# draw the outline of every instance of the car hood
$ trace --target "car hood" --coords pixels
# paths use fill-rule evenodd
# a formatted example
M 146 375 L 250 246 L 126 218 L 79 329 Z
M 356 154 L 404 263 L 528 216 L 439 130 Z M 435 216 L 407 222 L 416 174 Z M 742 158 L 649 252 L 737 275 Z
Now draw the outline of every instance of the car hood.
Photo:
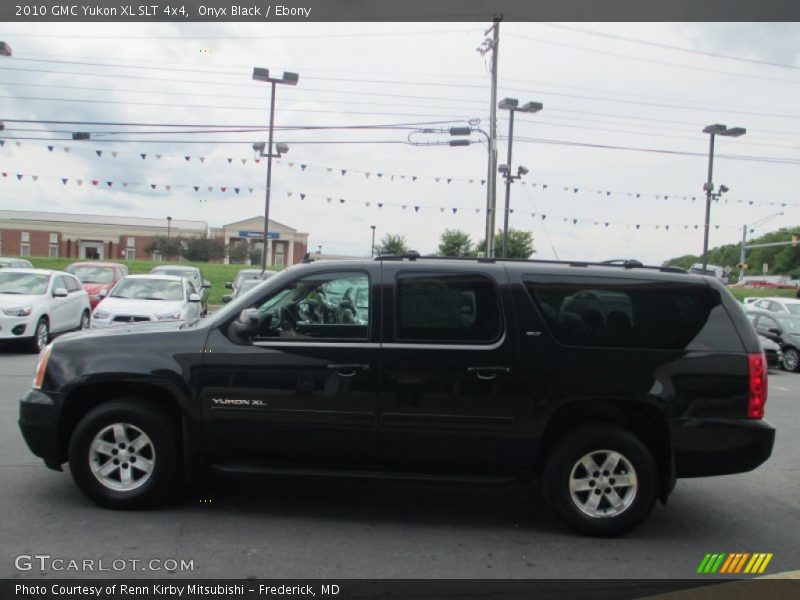
M 126 314 L 149 315 L 181 310 L 185 307 L 181 301 L 163 300 L 141 300 L 109 297 L 104 299 L 98 304 L 97 309 L 115 314 L 125 313 Z
M 47 296 L 43 295 L 32 295 L 10 294 L 0 294 L 0 308 L 8 308 L 38 304 Z
M 761 345 L 762 349 L 780 350 L 780 346 L 776 343 L 770 339 L 764 336 L 759 335 L 759 341 Z
M 181 329 L 187 322 L 185 321 L 161 321 L 151 322 L 144 322 L 128 324 L 121 324 L 116 326 L 97 329 L 88 329 L 59 336 L 54 343 L 58 343 L 76 338 L 85 339 L 92 338 L 119 335 L 124 335 L 132 333 L 162 333 L 168 331 L 173 331 Z
M 84 289 L 92 296 L 99 294 L 103 290 L 108 290 L 113 287 L 115 282 L 109 283 L 86 283 L 82 284 Z

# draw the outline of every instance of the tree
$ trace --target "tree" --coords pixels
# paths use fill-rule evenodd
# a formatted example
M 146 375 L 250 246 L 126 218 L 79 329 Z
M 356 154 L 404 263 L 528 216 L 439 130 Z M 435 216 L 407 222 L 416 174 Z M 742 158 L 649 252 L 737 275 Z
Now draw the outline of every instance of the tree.
M 513 258 L 526 259 L 536 252 L 533 245 L 533 233 L 530 231 L 526 231 L 510 228 L 509 231 L 508 254 L 508 258 Z M 503 238 L 503 230 L 498 230 L 495 236 L 495 257 L 502 257 Z M 483 252 L 486 244 L 485 239 L 479 242 L 477 246 L 477 250 Z
M 229 244 L 227 249 L 229 260 L 235 263 L 243 263 L 248 258 L 249 246 L 247 241 L 236 241 Z
M 453 257 L 468 256 L 473 256 L 475 253 L 470 235 L 462 230 L 456 229 L 446 229 L 440 238 L 440 243 L 438 249 L 438 255 Z
M 376 256 L 385 255 L 401 255 L 407 253 L 409 249 L 404 235 L 388 233 L 384 235 L 375 249 Z
M 182 255 L 183 247 L 182 242 L 186 241 L 180 236 L 173 236 L 169 237 L 161 235 L 157 235 L 152 238 L 144 248 L 144 252 L 151 255 L 158 252 L 163 259 L 169 260 L 173 257 L 177 257 Z
M 204 236 L 202 237 L 195 237 L 186 239 L 183 253 L 183 257 L 189 261 L 204 262 L 221 259 L 225 257 L 225 247 L 223 239 L 219 238 L 209 238 Z

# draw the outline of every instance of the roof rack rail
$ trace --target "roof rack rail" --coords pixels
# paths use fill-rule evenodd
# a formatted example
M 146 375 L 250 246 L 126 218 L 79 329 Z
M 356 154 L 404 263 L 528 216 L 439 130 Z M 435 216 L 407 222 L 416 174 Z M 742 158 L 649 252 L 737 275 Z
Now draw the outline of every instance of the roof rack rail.
M 386 255 L 376 256 L 373 260 L 377 261 L 390 260 L 395 261 L 406 260 L 432 260 L 473 261 L 481 263 L 492 263 L 499 262 L 545 264 L 562 265 L 574 267 L 586 267 L 593 266 L 616 267 L 626 269 L 639 268 L 674 273 L 688 273 L 688 271 L 679 267 L 646 265 L 636 259 L 616 259 L 598 262 L 592 261 L 566 261 L 546 259 L 529 259 L 486 257 L 454 257 L 429 255 L 423 256 L 416 251 L 411 251 L 398 255 Z

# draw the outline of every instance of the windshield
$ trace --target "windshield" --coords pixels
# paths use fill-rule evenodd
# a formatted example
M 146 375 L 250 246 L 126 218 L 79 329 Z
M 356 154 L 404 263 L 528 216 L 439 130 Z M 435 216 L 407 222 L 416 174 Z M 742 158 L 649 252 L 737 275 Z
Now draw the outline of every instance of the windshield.
M 154 274 L 174 276 L 186 278 L 191 279 L 196 277 L 197 273 L 193 270 L 189 269 L 173 268 L 157 268 L 152 271 L 153 275 Z
M 179 301 L 184 300 L 183 291 L 183 286 L 181 282 L 177 281 L 154 279 L 123 279 L 113 290 L 109 297 L 125 299 Z
M 47 292 L 50 276 L 45 274 L 10 272 L 0 273 L 0 293 L 7 294 L 42 295 Z
M 243 294 L 249 291 L 259 285 L 263 281 L 260 279 L 247 279 L 242 281 L 237 290 L 237 295 Z
M 796 304 L 792 303 L 793 304 L 787 304 L 785 305 L 788 310 L 790 314 L 800 316 L 800 304 Z
M 254 279 L 256 280 L 260 279 L 261 271 L 257 270 L 243 270 L 238 273 L 234 283 L 234 287 L 239 287 L 243 281 L 248 280 Z
M 790 333 L 796 334 L 800 332 L 800 319 L 797 318 L 780 316 L 776 318 L 782 329 Z
M 104 284 L 113 282 L 115 278 L 115 273 L 113 267 L 81 266 L 69 266 L 66 271 L 76 276 L 82 283 L 86 284 L 99 283 Z

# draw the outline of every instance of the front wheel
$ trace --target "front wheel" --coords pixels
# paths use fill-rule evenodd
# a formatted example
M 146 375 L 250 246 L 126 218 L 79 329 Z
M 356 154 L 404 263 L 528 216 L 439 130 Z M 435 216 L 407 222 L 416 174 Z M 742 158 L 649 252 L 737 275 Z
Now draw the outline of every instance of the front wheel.
M 73 478 L 80 489 L 96 503 L 109 508 L 126 509 L 140 508 L 156 504 L 169 494 L 177 478 L 179 451 L 177 429 L 173 419 L 155 404 L 136 398 L 126 398 L 102 404 L 91 411 L 79 422 L 71 438 L 69 448 L 69 463 Z
M 29 350 L 34 353 L 39 353 L 46 347 L 50 337 L 50 333 L 48 320 L 44 317 L 41 317 L 37 323 L 34 333 L 34 337 L 29 341 L 28 346 Z
M 579 429 L 569 434 L 556 446 L 547 463 L 543 475 L 544 495 L 548 504 L 567 524 L 580 533 L 602 536 L 616 536 L 631 530 L 640 524 L 650 512 L 656 499 L 658 469 L 649 449 L 637 437 L 622 429 L 608 425 L 596 425 Z
M 800 366 L 800 354 L 797 349 L 793 348 L 786 348 L 784 351 L 784 357 L 783 368 L 788 371 L 797 371 Z
M 79 330 L 84 330 L 89 329 L 90 325 L 90 315 L 89 311 L 84 311 L 81 317 L 79 328 Z

